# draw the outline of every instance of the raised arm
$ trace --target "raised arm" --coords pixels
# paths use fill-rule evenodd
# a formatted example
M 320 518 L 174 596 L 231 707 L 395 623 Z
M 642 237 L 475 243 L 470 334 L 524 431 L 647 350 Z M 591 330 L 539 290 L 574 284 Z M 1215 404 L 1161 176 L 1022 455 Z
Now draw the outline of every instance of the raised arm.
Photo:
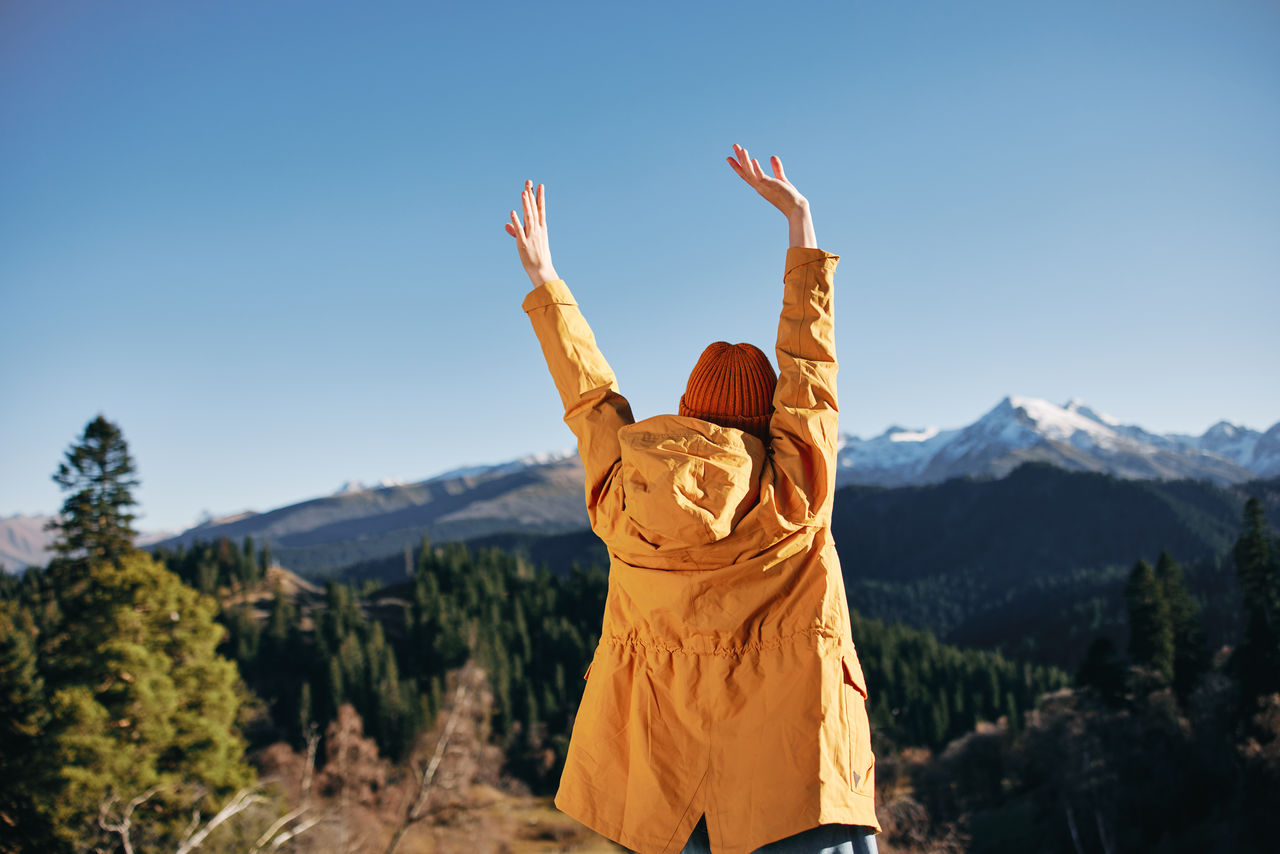
M 814 524 L 829 520 L 835 486 L 838 416 L 832 282 L 839 257 L 818 249 L 808 202 L 786 178 L 780 158 L 771 157 L 773 177 L 768 176 L 741 146 L 734 145 L 735 157 L 727 159 L 737 174 L 788 218 L 790 243 L 784 275 L 784 295 L 776 351 L 779 371 L 770 426 L 771 455 L 778 478 L 776 490 L 781 512 L 797 523 Z
M 515 238 L 520 260 L 534 287 L 522 304 L 530 319 L 565 409 L 564 419 L 576 437 L 586 476 L 586 504 L 594 528 L 596 508 L 606 491 L 621 456 L 617 431 L 634 420 L 628 402 L 619 392 L 614 374 L 597 345 L 593 334 L 566 284 L 557 276 L 551 261 L 546 224 L 545 188 L 540 184 L 535 193 L 532 183 L 527 181 L 522 194 L 523 224 L 513 210 L 505 230 Z

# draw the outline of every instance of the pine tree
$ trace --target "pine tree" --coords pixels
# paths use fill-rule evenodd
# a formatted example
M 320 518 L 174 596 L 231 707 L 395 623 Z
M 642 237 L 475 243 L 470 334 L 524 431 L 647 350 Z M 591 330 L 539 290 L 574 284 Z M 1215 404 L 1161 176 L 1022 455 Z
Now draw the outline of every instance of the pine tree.
M 137 504 L 131 493 L 138 484 L 135 467 L 120 429 L 100 414 L 86 426 L 81 442 L 69 448 L 53 479 L 64 490 L 70 493 L 64 502 L 60 517 L 47 527 L 60 533 L 51 548 L 63 558 L 81 558 L 92 561 L 117 560 L 132 550 L 136 532 L 132 526 L 135 516 L 129 509 Z
M 1205 634 L 1200 615 L 1200 607 L 1187 588 L 1181 568 L 1166 551 L 1162 551 L 1154 571 L 1162 594 L 1168 605 L 1174 642 L 1173 683 L 1176 694 L 1183 699 L 1187 698 L 1199 677 L 1207 669 L 1209 662 Z
M 159 847 L 172 843 L 188 821 L 193 792 L 200 792 L 204 809 L 253 779 L 235 723 L 242 699 L 235 665 L 215 652 L 224 632 L 215 621 L 218 603 L 184 584 L 179 576 L 133 546 L 134 465 L 119 429 L 100 416 L 87 426 L 82 444 L 70 448 L 54 479 L 71 493 L 55 526 L 60 535 L 53 548 L 61 557 L 51 562 L 43 588 L 47 599 L 38 653 L 48 717 L 41 738 L 42 756 L 52 770 L 37 805 L 59 841 L 40 850 L 87 849 L 99 842 L 98 809 L 113 797 L 126 801 L 158 785 L 164 791 L 148 802 L 147 836 Z
M 53 769 L 48 761 L 45 733 L 48 717 L 44 681 L 37 669 L 37 658 L 34 641 L 35 627 L 30 615 L 15 602 L 0 600 L 0 851 L 39 850 L 51 847 L 51 826 L 40 808 L 40 801 L 50 796 Z M 22 849 L 20 842 L 32 847 Z
M 246 584 L 254 583 L 266 573 L 259 566 L 252 536 L 246 534 L 242 547 L 242 575 Z
M 1245 505 L 1242 531 L 1233 549 L 1233 556 L 1244 599 L 1245 635 L 1236 651 L 1233 662 L 1240 676 L 1242 696 L 1246 703 L 1259 696 L 1280 690 L 1280 556 L 1268 530 L 1261 503 L 1257 498 L 1250 498 Z
M 215 621 L 217 603 L 193 590 L 145 553 L 135 551 L 115 563 L 92 564 L 89 584 L 67 602 L 66 613 L 77 613 L 79 622 L 59 625 L 48 664 L 51 716 L 51 753 L 59 768 L 59 796 L 47 806 L 60 835 L 68 844 L 85 845 L 85 829 L 94 827 L 98 806 L 112 793 L 126 800 L 154 785 L 166 785 L 169 797 L 157 799 L 152 831 L 162 837 L 174 835 L 186 821 L 188 804 L 176 796 L 184 787 L 209 791 L 210 803 L 247 783 L 253 775 L 243 759 L 244 745 L 235 726 L 241 701 L 235 665 L 215 652 L 223 632 Z
M 1174 636 L 1168 601 L 1164 597 L 1151 566 L 1144 560 L 1139 560 L 1131 572 L 1125 592 L 1130 626 L 1129 658 L 1132 664 L 1148 668 L 1156 672 L 1167 682 L 1172 681 L 1174 670 Z
M 1124 683 L 1124 668 L 1118 652 L 1112 642 L 1105 637 L 1097 637 L 1091 644 L 1075 677 L 1076 685 L 1095 688 L 1106 702 L 1113 705 L 1117 704 L 1123 693 Z

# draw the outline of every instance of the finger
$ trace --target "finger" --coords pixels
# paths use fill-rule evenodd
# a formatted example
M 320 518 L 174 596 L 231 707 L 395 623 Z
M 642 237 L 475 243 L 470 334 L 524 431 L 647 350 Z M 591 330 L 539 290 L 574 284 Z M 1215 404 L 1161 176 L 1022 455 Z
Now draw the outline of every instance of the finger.
M 751 167 L 751 161 L 748 151 L 740 145 L 735 144 L 734 146 L 738 159 L 733 165 L 738 174 L 750 185 L 754 188 L 757 184 L 756 178 Z
M 545 185 L 539 184 L 537 190 L 537 210 L 540 225 L 545 226 L 546 220 Z
M 775 177 L 782 181 L 789 183 L 786 178 L 780 158 L 776 156 L 771 156 L 771 165 Z
M 533 230 L 536 226 L 536 215 L 534 210 L 530 187 L 527 187 L 522 194 L 522 202 L 524 217 L 524 230 L 526 236 L 530 236 Z
M 524 238 L 524 232 L 517 214 L 513 209 L 510 213 L 511 222 L 506 226 L 508 233 L 515 237 L 519 245 L 523 246 L 526 242 Z
M 752 173 L 756 179 L 763 180 L 765 176 L 758 161 L 753 158 L 750 162 Z

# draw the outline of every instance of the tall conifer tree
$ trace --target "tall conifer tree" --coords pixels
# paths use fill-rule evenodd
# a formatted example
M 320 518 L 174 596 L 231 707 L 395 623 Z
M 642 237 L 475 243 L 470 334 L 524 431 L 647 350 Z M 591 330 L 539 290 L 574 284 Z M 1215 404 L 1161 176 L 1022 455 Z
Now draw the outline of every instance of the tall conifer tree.
M 41 737 L 45 760 L 51 767 L 45 792 L 32 792 L 33 800 L 60 842 L 31 851 L 89 850 L 103 842 L 97 814 L 114 797 L 126 802 L 154 786 L 162 787 L 148 803 L 146 828 L 139 826 L 135 840 L 147 839 L 146 850 L 170 850 L 189 819 L 193 791 L 202 793 L 204 810 L 252 779 L 236 724 L 241 698 L 235 665 L 215 653 L 224 631 L 215 621 L 218 603 L 182 583 L 180 577 L 133 546 L 132 512 L 135 468 L 119 428 L 99 416 L 87 426 L 83 441 L 69 450 L 54 479 L 70 492 L 57 528 L 60 533 L 44 587 L 53 608 L 42 624 L 39 657 L 49 715 Z
M 132 526 L 135 516 L 130 509 L 136 504 L 131 491 L 138 486 L 135 467 L 122 433 L 118 427 L 100 414 L 87 425 L 79 443 L 69 448 L 53 479 L 67 494 L 59 518 L 48 526 L 59 533 L 52 549 L 63 558 L 82 558 L 90 561 L 117 560 L 132 550 L 136 532 Z
M 21 851 L 24 843 L 31 850 L 52 846 L 52 826 L 40 808 L 41 800 L 51 795 L 53 769 L 48 759 L 45 729 L 48 719 L 48 708 L 43 679 L 38 671 L 34 637 L 36 630 L 30 614 L 14 601 L 0 601 L 0 852 Z
M 1131 572 L 1125 592 L 1130 626 L 1129 656 L 1131 663 L 1154 670 L 1170 683 L 1174 674 L 1174 635 L 1169 606 L 1150 564 L 1140 559 Z
M 1280 558 L 1270 535 L 1260 500 L 1251 497 L 1245 505 L 1242 531 L 1233 549 L 1233 556 L 1244 599 L 1245 635 L 1236 652 L 1234 661 L 1240 676 L 1243 695 L 1246 703 L 1261 695 L 1280 691 Z
M 1174 643 L 1173 684 L 1178 697 L 1186 698 L 1197 680 L 1209 664 L 1205 634 L 1200 616 L 1200 607 L 1187 588 L 1181 568 L 1166 550 L 1161 552 L 1155 570 L 1156 578 L 1168 607 Z

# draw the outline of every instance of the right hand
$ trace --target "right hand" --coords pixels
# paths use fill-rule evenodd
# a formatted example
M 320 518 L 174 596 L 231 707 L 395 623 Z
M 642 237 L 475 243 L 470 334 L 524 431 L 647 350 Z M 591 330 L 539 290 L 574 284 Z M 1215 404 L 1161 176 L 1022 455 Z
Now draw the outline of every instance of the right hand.
M 735 157 L 728 157 L 727 161 L 739 176 L 761 195 L 767 201 L 789 218 L 800 214 L 808 209 L 808 201 L 786 178 L 780 158 L 773 156 L 770 160 L 773 176 L 765 175 L 758 161 L 750 157 L 746 149 L 734 143 Z
M 546 224 L 545 186 L 539 184 L 535 192 L 531 181 L 526 181 L 522 193 L 523 225 L 514 209 L 510 213 L 510 222 L 506 224 L 505 231 L 516 239 L 518 253 L 523 267 L 535 287 L 559 279 L 552 263 Z
M 741 177 L 766 200 L 787 217 L 790 246 L 816 248 L 817 244 L 808 201 L 786 178 L 780 158 L 774 156 L 770 158 L 773 177 L 765 175 L 758 162 L 750 157 L 745 148 L 734 144 L 735 157 L 727 158 L 728 162 Z

